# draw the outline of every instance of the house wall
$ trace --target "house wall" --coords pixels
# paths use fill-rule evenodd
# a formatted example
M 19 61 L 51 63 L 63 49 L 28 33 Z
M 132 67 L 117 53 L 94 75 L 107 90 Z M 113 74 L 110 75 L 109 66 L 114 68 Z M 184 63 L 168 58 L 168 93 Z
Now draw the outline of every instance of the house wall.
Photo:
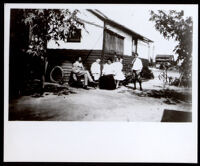
M 81 32 L 82 37 L 81 38 L 81 42 L 69 42 L 59 41 L 60 46 L 59 46 L 52 40 L 49 41 L 47 45 L 47 48 L 52 49 L 71 49 L 92 50 L 90 49 L 98 50 L 102 50 L 103 36 L 103 21 L 99 19 L 91 13 L 85 10 L 80 10 L 80 14 L 78 14 L 78 16 L 79 18 L 88 22 L 91 22 L 89 23 L 84 22 L 85 26 L 85 30 L 84 28 L 80 28 L 82 29 Z M 93 24 L 90 24 L 91 23 Z M 96 25 L 93 25 L 94 24 Z
M 150 56 L 151 52 L 150 53 L 151 49 L 150 51 L 150 44 L 148 47 L 148 44 L 139 40 L 138 41 L 138 46 L 137 51 L 139 55 L 140 58 L 150 60 Z
M 125 32 L 124 32 L 121 30 L 112 26 L 106 24 L 106 28 L 114 32 L 119 34 L 120 35 L 124 37 L 124 55 L 131 56 L 132 54 L 132 36 L 129 34 Z
M 65 81 L 68 81 L 71 70 L 72 69 L 68 67 L 80 56 L 82 57 L 84 65 L 88 71 L 91 65 L 97 58 L 101 58 L 103 41 L 103 21 L 99 19 L 91 13 L 83 10 L 78 17 L 90 23 L 85 23 L 85 29 L 87 30 L 82 29 L 82 37 L 80 43 L 74 42 L 67 42 L 59 41 L 60 46 L 56 45 L 54 41 L 50 41 L 47 46 L 48 50 L 48 54 L 49 60 L 51 65 L 49 67 L 47 77 L 49 77 L 49 74 L 53 67 L 57 65 L 62 66 L 63 69 L 66 70 L 64 74 L 65 76 Z M 135 52 L 136 44 L 133 40 L 131 35 L 115 27 L 109 26 L 111 25 L 106 25 L 106 28 L 124 37 L 124 48 L 123 55 L 124 59 L 123 64 L 124 68 L 123 70 L 127 72 L 131 69 L 132 65 L 131 63 L 133 59 L 132 53 Z M 140 48 L 138 48 L 139 53 L 142 60 L 146 62 L 145 58 L 148 58 L 148 52 L 145 48 L 147 48 L 141 44 Z M 105 53 L 103 58 L 113 57 L 113 54 Z
M 60 66 L 65 70 L 64 73 L 64 80 L 67 81 L 69 80 L 70 72 L 71 74 L 72 67 L 70 68 L 67 66 L 72 66 L 72 65 L 78 57 L 81 57 L 85 68 L 90 71 L 91 64 L 97 59 L 101 57 L 102 50 L 82 50 L 76 49 L 78 50 L 66 49 L 48 49 L 47 52 L 48 56 L 49 64 L 47 71 L 47 78 L 45 79 L 49 80 L 51 70 L 56 66 Z

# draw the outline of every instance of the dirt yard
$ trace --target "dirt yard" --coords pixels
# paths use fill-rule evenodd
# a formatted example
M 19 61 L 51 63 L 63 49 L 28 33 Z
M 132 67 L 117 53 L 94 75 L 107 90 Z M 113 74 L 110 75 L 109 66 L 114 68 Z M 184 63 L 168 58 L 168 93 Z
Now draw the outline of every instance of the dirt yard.
M 118 89 L 109 91 L 110 90 L 104 90 L 91 88 L 90 90 L 86 90 L 79 88 L 71 88 L 68 90 L 72 93 L 59 95 L 48 92 L 44 93 L 43 97 L 24 96 L 11 101 L 9 105 L 9 120 L 26 120 L 59 121 L 125 121 L 140 122 L 138 121 L 147 122 L 158 122 L 162 121 L 164 110 L 166 109 L 178 112 L 191 112 L 191 89 L 179 88 L 172 86 L 164 88 L 168 90 L 163 90 L 163 83 L 157 78 L 160 71 L 156 69 L 152 69 L 155 77 L 153 80 L 143 82 L 143 91 L 139 91 L 139 86 L 137 83 L 137 90 L 133 90 L 133 86 L 131 83 L 126 87 L 123 86 Z M 172 72 L 168 74 L 174 75 L 178 76 L 176 72 Z

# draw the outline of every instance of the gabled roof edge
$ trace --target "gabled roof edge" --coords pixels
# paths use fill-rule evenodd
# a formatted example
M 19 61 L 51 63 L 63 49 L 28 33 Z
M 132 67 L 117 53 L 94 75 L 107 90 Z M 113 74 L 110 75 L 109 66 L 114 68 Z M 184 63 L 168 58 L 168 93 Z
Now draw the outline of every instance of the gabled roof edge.
M 95 10 L 89 9 L 86 10 L 90 12 L 103 21 L 107 22 L 116 26 L 119 28 L 124 30 L 129 33 L 133 36 L 139 37 L 137 38 L 145 42 L 153 42 L 153 41 L 141 35 L 126 27 L 125 26 L 118 23 L 104 15 L 103 13 L 96 9 Z

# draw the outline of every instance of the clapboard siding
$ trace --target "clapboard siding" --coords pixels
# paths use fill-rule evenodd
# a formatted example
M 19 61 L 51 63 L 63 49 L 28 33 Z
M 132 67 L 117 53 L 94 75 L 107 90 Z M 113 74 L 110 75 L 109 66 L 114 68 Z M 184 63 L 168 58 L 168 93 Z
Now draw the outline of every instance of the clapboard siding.
M 72 68 L 72 62 L 68 60 L 63 60 L 63 61 L 60 65 L 60 66 L 63 70 L 63 81 L 67 82 L 69 79 Z
M 86 70 L 90 70 L 91 64 L 97 60 L 95 59 L 101 59 L 102 51 L 100 50 L 75 50 L 57 49 L 49 49 L 48 52 L 48 58 L 51 65 L 51 66 L 55 66 L 57 65 L 62 67 L 64 75 L 64 81 L 68 82 L 72 68 L 72 65 L 78 57 L 82 57 L 83 63 Z M 123 59 L 123 71 L 127 73 L 128 72 L 130 72 L 132 67 L 132 63 L 134 56 L 120 55 Z M 104 54 L 104 64 L 108 58 L 114 58 L 114 54 L 106 52 Z M 141 58 L 144 67 L 148 65 L 148 60 L 144 59 Z
M 132 67 L 132 63 L 134 56 L 123 56 L 123 71 L 126 73 L 130 72 Z
M 74 62 L 79 56 L 82 57 L 83 63 L 87 63 L 88 60 L 93 62 L 93 61 L 97 59 L 95 58 L 100 58 L 101 56 L 102 51 L 100 50 L 74 50 L 58 49 L 48 49 L 48 56 L 50 60 L 58 62 L 58 61 L 69 60 L 69 61 Z
M 90 70 L 90 67 L 92 63 L 96 61 L 96 59 L 101 59 L 101 55 L 102 51 L 100 50 L 75 50 L 57 49 L 48 49 L 48 56 L 49 62 L 51 65 L 52 66 L 57 66 L 55 65 L 61 66 L 63 70 L 64 78 L 63 78 L 65 82 L 68 82 L 72 69 L 72 65 L 78 57 L 82 57 L 83 62 L 84 66 L 87 70 Z

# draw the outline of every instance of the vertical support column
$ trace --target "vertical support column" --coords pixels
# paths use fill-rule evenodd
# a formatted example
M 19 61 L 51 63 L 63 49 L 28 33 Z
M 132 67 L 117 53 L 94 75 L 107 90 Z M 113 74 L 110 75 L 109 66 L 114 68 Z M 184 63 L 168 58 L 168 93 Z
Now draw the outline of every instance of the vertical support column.
M 150 62 L 151 61 L 150 50 L 150 43 L 148 43 L 148 61 Z
M 106 24 L 104 20 L 103 34 L 103 44 L 102 49 L 101 62 L 101 76 L 102 74 L 102 73 L 104 61 L 105 47 L 105 24 Z
M 133 54 L 133 45 L 135 45 L 134 41 L 135 42 L 132 36 L 132 42 L 131 53 L 131 57 Z
M 136 39 L 135 41 L 136 45 L 135 43 L 136 46 L 135 51 L 137 54 L 138 48 L 138 39 Z
M 153 43 L 152 57 L 154 63 L 155 61 L 155 54 L 154 56 L 155 47 Z

